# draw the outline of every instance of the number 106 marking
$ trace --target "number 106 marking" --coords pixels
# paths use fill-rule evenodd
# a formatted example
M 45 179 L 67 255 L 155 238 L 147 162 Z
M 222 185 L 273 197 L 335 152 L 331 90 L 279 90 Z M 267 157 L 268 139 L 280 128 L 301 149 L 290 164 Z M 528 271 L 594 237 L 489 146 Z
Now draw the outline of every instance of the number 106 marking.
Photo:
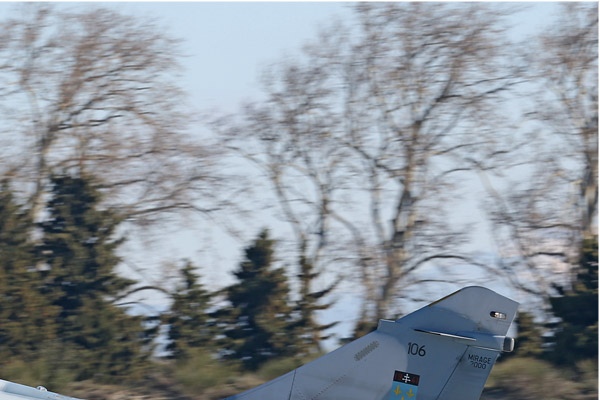
M 425 345 L 420 345 L 416 343 L 409 342 L 408 344 L 407 351 L 409 355 L 416 355 L 422 357 L 426 355 Z

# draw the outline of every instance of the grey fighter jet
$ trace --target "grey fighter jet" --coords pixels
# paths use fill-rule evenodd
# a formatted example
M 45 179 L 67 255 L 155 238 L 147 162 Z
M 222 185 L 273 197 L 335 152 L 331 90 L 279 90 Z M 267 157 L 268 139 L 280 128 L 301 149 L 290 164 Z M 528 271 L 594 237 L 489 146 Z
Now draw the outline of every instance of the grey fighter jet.
M 486 288 L 473 286 L 467 287 L 395 321 L 381 320 L 376 330 L 328 354 L 258 387 L 227 399 L 232 400 L 423 400 L 479 400 L 485 383 L 500 352 L 511 352 L 514 347 L 514 340 L 506 336 L 517 311 L 518 303 Z
M 485 383 L 500 352 L 511 352 L 514 347 L 514 340 L 506 336 L 517 311 L 518 303 L 485 288 L 473 286 L 462 289 L 396 321 L 381 320 L 376 331 L 366 335 L 324 356 L 260 386 L 225 400 L 435 400 L 474 400 L 479 399 Z M 79 400 L 74 398 L 6 381 L 0 380 L 0 400 Z

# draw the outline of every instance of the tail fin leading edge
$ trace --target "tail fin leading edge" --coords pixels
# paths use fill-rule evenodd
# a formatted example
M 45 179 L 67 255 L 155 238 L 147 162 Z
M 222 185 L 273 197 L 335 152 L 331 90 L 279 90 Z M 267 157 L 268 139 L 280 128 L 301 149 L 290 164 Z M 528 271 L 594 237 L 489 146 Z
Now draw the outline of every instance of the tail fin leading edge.
M 478 400 L 492 367 L 501 351 L 512 351 L 512 339 L 505 336 L 516 313 L 518 303 L 483 287 L 467 287 L 395 321 L 381 320 L 377 330 L 272 381 L 229 399 L 266 400 L 331 400 L 335 399 L 354 400 Z

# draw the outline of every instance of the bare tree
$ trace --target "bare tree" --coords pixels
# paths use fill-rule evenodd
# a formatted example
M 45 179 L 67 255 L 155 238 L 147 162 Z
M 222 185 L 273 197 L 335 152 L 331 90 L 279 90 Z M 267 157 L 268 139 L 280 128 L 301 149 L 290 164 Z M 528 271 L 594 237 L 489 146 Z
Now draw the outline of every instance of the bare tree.
M 339 278 L 339 274 L 333 274 L 333 284 L 318 278 L 325 272 L 332 272 L 327 266 L 334 262 L 341 263 L 347 257 L 341 251 L 339 239 L 331 236 L 334 230 L 338 230 L 347 222 L 340 218 L 336 208 L 348 187 L 348 164 L 345 160 L 350 156 L 349 150 L 340 146 L 331 128 L 338 124 L 339 116 L 331 106 L 335 92 L 329 88 L 334 78 L 328 72 L 329 60 L 309 56 L 306 63 L 292 62 L 275 67 L 266 72 L 263 80 L 266 97 L 264 104 L 247 104 L 240 119 L 234 123 L 232 117 L 222 118 L 213 125 L 228 148 L 234 151 L 235 156 L 241 155 L 259 170 L 279 209 L 275 211 L 287 224 L 293 239 L 287 243 L 292 246 L 293 255 L 290 261 L 296 266 L 294 274 L 297 278 L 297 289 L 300 318 L 311 345 L 318 344 L 322 337 L 322 331 L 330 326 L 319 326 L 314 312 L 328 308 L 330 304 L 323 302 L 323 298 L 331 292 Z M 257 185 L 256 181 L 248 181 L 249 186 Z M 329 37 L 328 42 L 336 38 Z
M 364 290 L 363 320 L 393 316 L 399 309 L 398 299 L 411 297 L 404 289 L 417 282 L 450 281 L 459 265 L 478 265 L 460 247 L 467 238 L 469 226 L 450 223 L 447 217 L 448 208 L 456 204 L 458 193 L 454 189 L 461 172 L 471 168 L 470 164 L 458 162 L 464 155 L 490 143 L 480 126 L 493 120 L 495 104 L 502 100 L 502 93 L 515 83 L 514 74 L 503 57 L 502 11 L 477 4 L 454 4 L 387 3 L 356 5 L 358 27 L 350 28 L 339 25 L 322 34 L 314 44 L 305 46 L 302 60 L 290 61 L 267 77 L 265 106 L 249 107 L 237 123 L 226 121 L 220 128 L 233 147 L 244 152 L 266 174 L 287 222 L 291 222 L 301 255 L 306 248 L 312 249 L 311 258 L 322 269 L 327 269 L 325 261 L 353 267 Z M 438 267 L 443 271 L 437 275 L 421 273 L 428 267 Z
M 363 160 L 368 178 L 371 210 L 371 223 L 378 247 L 381 270 L 371 269 L 368 273 L 375 274 L 366 281 L 376 282 L 375 317 L 388 316 L 398 293 L 420 280 L 452 280 L 452 269 L 427 277 L 419 272 L 428 265 L 445 266 L 444 261 L 452 260 L 454 269 L 459 265 L 477 265 L 459 248 L 467 238 L 470 227 L 449 222 L 448 206 L 455 205 L 456 185 L 469 165 L 459 161 L 465 154 L 476 152 L 489 143 L 488 130 L 480 128 L 494 122 L 495 109 L 502 100 L 502 93 L 516 83 L 515 75 L 504 58 L 506 43 L 503 39 L 502 11 L 479 5 L 439 5 L 410 3 L 377 6 L 366 4 L 358 6 L 363 36 L 355 47 L 360 63 L 355 63 L 350 81 L 355 87 L 346 102 L 348 123 L 346 142 Z
M 598 12 L 597 4 L 574 3 L 562 5 L 559 20 L 528 44 L 528 68 L 529 90 L 524 97 L 532 100 L 521 121 L 533 134 L 527 136 L 530 141 L 527 161 L 530 166 L 521 171 L 520 182 L 513 180 L 502 189 L 489 180 L 485 182 L 492 199 L 488 205 L 501 255 L 499 262 L 516 287 L 535 295 L 543 301 L 555 293 L 554 286 L 568 286 L 574 279 L 584 239 L 593 237 L 597 229 L 598 182 Z
M 538 78 L 547 90 L 549 97 L 541 99 L 536 113 L 542 120 L 553 136 L 558 136 L 562 159 L 558 166 L 560 174 L 570 177 L 565 180 L 575 188 L 569 201 L 574 209 L 573 229 L 578 243 L 583 238 L 595 235 L 598 201 L 598 10 L 597 4 L 565 4 L 560 18 L 554 29 L 540 36 L 543 52 L 535 53 L 539 57 L 533 60 L 535 70 L 539 72 Z
M 90 173 L 98 177 L 105 193 L 106 205 L 126 215 L 131 222 L 150 222 L 160 217 L 185 210 L 209 211 L 215 205 L 209 205 L 218 183 L 214 168 L 216 150 L 205 141 L 193 140 L 187 129 L 192 121 L 191 109 L 187 107 L 185 95 L 177 83 L 180 56 L 177 42 L 152 22 L 100 8 L 87 8 L 82 11 L 66 11 L 66 7 L 29 4 L 0 22 L 0 89 L 2 174 L 12 176 L 17 188 L 23 192 L 34 214 L 39 217 L 50 171 L 68 171 L 72 173 Z

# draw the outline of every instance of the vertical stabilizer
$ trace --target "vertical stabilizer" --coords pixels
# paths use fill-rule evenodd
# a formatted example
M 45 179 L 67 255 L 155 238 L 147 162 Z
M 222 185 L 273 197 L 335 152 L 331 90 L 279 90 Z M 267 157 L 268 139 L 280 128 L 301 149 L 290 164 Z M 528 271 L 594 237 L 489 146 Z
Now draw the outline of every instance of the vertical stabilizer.
M 464 399 L 479 399 L 490 372 L 500 353 L 512 351 L 514 347 L 514 340 L 506 336 L 510 326 L 516 315 L 518 303 L 485 288 L 479 287 L 467 287 L 420 310 L 407 316 L 405 322 L 415 326 L 415 330 L 429 336 L 437 336 L 442 340 L 463 344 L 465 350 L 436 400 Z
M 377 330 L 281 377 L 229 399 L 266 400 L 429 400 L 478 400 L 484 384 L 499 353 L 512 350 L 513 340 L 505 336 L 517 311 L 517 303 L 488 289 L 480 287 L 467 287 L 395 321 L 380 320 Z

